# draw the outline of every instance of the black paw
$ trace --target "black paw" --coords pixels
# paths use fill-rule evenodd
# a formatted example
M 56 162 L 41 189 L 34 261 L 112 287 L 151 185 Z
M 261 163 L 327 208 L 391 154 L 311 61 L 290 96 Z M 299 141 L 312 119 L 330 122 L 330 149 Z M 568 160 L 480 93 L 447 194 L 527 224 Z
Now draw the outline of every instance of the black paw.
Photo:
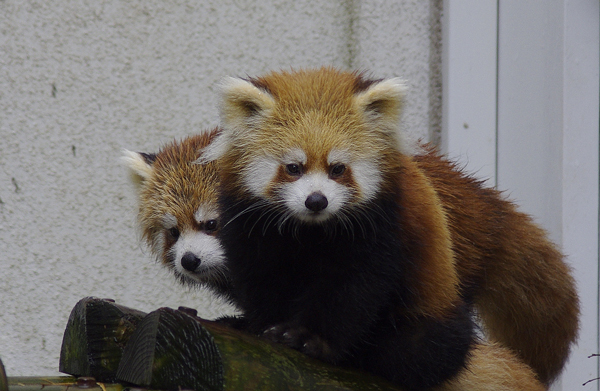
M 307 355 L 324 361 L 335 362 L 335 355 L 329 344 L 321 337 L 309 331 L 306 327 L 288 324 L 279 324 L 269 328 L 262 333 L 263 337 L 277 343 L 282 343 Z

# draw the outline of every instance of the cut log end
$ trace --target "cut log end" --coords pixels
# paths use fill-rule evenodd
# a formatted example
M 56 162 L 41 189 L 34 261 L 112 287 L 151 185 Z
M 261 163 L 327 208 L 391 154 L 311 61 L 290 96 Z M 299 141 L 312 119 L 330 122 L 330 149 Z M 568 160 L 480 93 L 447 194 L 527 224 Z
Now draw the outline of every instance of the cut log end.
M 64 335 L 61 350 L 58 371 L 75 376 L 90 376 L 102 382 L 115 382 L 117 369 L 120 362 L 126 344 L 138 324 L 146 314 L 137 310 L 115 304 L 112 300 L 89 297 L 79 301 L 71 312 Z
M 176 389 L 185 389 L 215 391 L 223 389 L 223 366 L 220 353 L 210 333 L 186 313 L 168 308 L 161 308 L 145 317 L 133 334 L 123 354 L 122 360 L 116 376 L 121 380 L 143 386 L 167 390 Z

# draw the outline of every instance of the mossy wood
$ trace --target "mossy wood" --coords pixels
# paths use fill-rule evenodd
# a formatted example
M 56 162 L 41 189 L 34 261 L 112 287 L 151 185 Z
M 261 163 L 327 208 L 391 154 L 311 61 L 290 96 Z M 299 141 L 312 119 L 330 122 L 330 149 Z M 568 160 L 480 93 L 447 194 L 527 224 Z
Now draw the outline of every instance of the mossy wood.
M 109 384 L 122 381 L 153 389 L 167 390 L 186 389 L 202 391 L 207 390 L 367 390 L 397 390 L 381 379 L 369 375 L 327 365 L 281 345 L 269 342 L 219 323 L 197 318 L 194 312 L 181 308 L 177 310 L 162 308 L 149 314 L 119 305 L 110 300 L 89 297 L 81 300 L 72 310 L 64 335 L 59 364 L 60 371 L 77 377 L 82 376 L 94 377 L 98 382 Z M 62 383 L 69 383 L 63 378 Z
M 203 320 L 187 313 L 167 308 L 162 308 L 149 314 L 138 326 L 125 350 L 117 376 L 121 380 L 142 386 L 158 389 L 192 389 L 197 391 L 236 390 L 348 390 L 362 390 L 369 391 L 398 389 L 385 381 L 370 375 L 324 364 L 279 344 L 274 344 L 243 332 L 238 331 L 219 323 Z
M 59 363 L 59 371 L 75 376 L 87 376 L 95 378 L 98 382 L 113 382 L 117 380 L 115 375 L 126 344 L 137 325 L 147 315 L 140 311 L 115 304 L 112 300 L 89 297 L 79 301 L 71 312 L 65 331 L 62 344 Z
M 72 391 L 78 390 L 103 391 L 123 391 L 125 387 L 118 383 L 104 383 L 93 381 L 78 381 L 75 377 L 67 376 L 58 376 L 54 377 L 8 377 L 8 390 L 11 391 Z

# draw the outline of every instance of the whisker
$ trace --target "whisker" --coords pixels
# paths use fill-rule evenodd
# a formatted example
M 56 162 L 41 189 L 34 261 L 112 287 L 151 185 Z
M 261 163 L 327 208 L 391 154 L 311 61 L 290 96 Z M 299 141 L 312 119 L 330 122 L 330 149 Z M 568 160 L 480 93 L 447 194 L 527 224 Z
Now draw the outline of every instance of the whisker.
M 259 217 L 253 225 L 252 229 L 257 225 L 260 220 L 264 218 L 264 221 L 262 227 L 262 235 L 265 236 L 269 227 L 270 223 L 275 219 L 277 218 L 277 211 L 270 209 L 269 210 L 263 211 Z
M 282 214 L 278 223 L 278 225 L 279 233 L 282 234 L 286 224 L 292 224 L 291 226 L 291 230 L 292 236 L 296 239 L 298 239 L 297 228 L 297 223 L 295 219 L 294 220 L 292 212 L 286 211 L 286 213 Z
M 273 212 L 269 209 L 263 208 L 263 206 L 268 206 L 268 202 L 264 202 L 256 209 L 259 210 L 259 215 L 255 218 L 253 223 L 249 230 L 248 231 L 248 237 L 250 237 L 254 229 L 260 221 L 264 219 L 265 223 L 263 223 L 263 229 L 262 233 L 264 237 L 266 232 L 264 228 L 264 224 L 268 221 L 269 217 Z M 246 224 L 251 221 L 249 220 L 245 223 L 244 227 L 246 227 Z
M 261 206 L 261 203 L 267 203 L 264 201 L 260 201 L 255 203 L 254 203 L 249 206 L 238 213 L 227 221 L 224 226 L 225 227 L 233 221 L 240 217 L 241 216 L 247 213 L 249 213 L 257 209 Z M 243 202 L 241 201 L 229 207 L 228 209 L 231 209 Z
M 281 206 L 285 204 L 283 200 L 276 201 L 276 208 L 271 209 L 269 213 L 270 215 L 263 225 L 263 235 L 265 235 L 267 230 L 271 223 L 276 222 L 274 225 L 277 226 L 279 233 L 282 234 L 281 227 L 280 223 L 282 219 L 288 212 L 285 207 Z

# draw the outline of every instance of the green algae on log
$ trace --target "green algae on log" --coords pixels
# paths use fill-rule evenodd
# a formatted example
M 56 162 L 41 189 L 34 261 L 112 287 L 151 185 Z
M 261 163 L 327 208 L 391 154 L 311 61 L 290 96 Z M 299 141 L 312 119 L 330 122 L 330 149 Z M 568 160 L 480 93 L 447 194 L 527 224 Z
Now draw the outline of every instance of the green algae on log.
M 121 380 L 142 386 L 158 389 L 190 389 L 198 391 L 273 390 L 323 391 L 327 390 L 348 391 L 362 390 L 366 391 L 399 390 L 388 382 L 371 375 L 326 364 L 280 344 L 276 344 L 216 322 L 204 320 L 180 311 L 167 308 L 162 308 L 149 314 L 138 326 L 125 350 L 117 376 Z
M 60 355 L 59 366 L 59 371 L 71 375 L 92 377 L 101 382 L 116 382 L 116 372 L 126 344 L 137 325 L 146 315 L 144 312 L 115 304 L 113 300 L 88 297 L 79 301 L 72 310 L 64 333 Z

